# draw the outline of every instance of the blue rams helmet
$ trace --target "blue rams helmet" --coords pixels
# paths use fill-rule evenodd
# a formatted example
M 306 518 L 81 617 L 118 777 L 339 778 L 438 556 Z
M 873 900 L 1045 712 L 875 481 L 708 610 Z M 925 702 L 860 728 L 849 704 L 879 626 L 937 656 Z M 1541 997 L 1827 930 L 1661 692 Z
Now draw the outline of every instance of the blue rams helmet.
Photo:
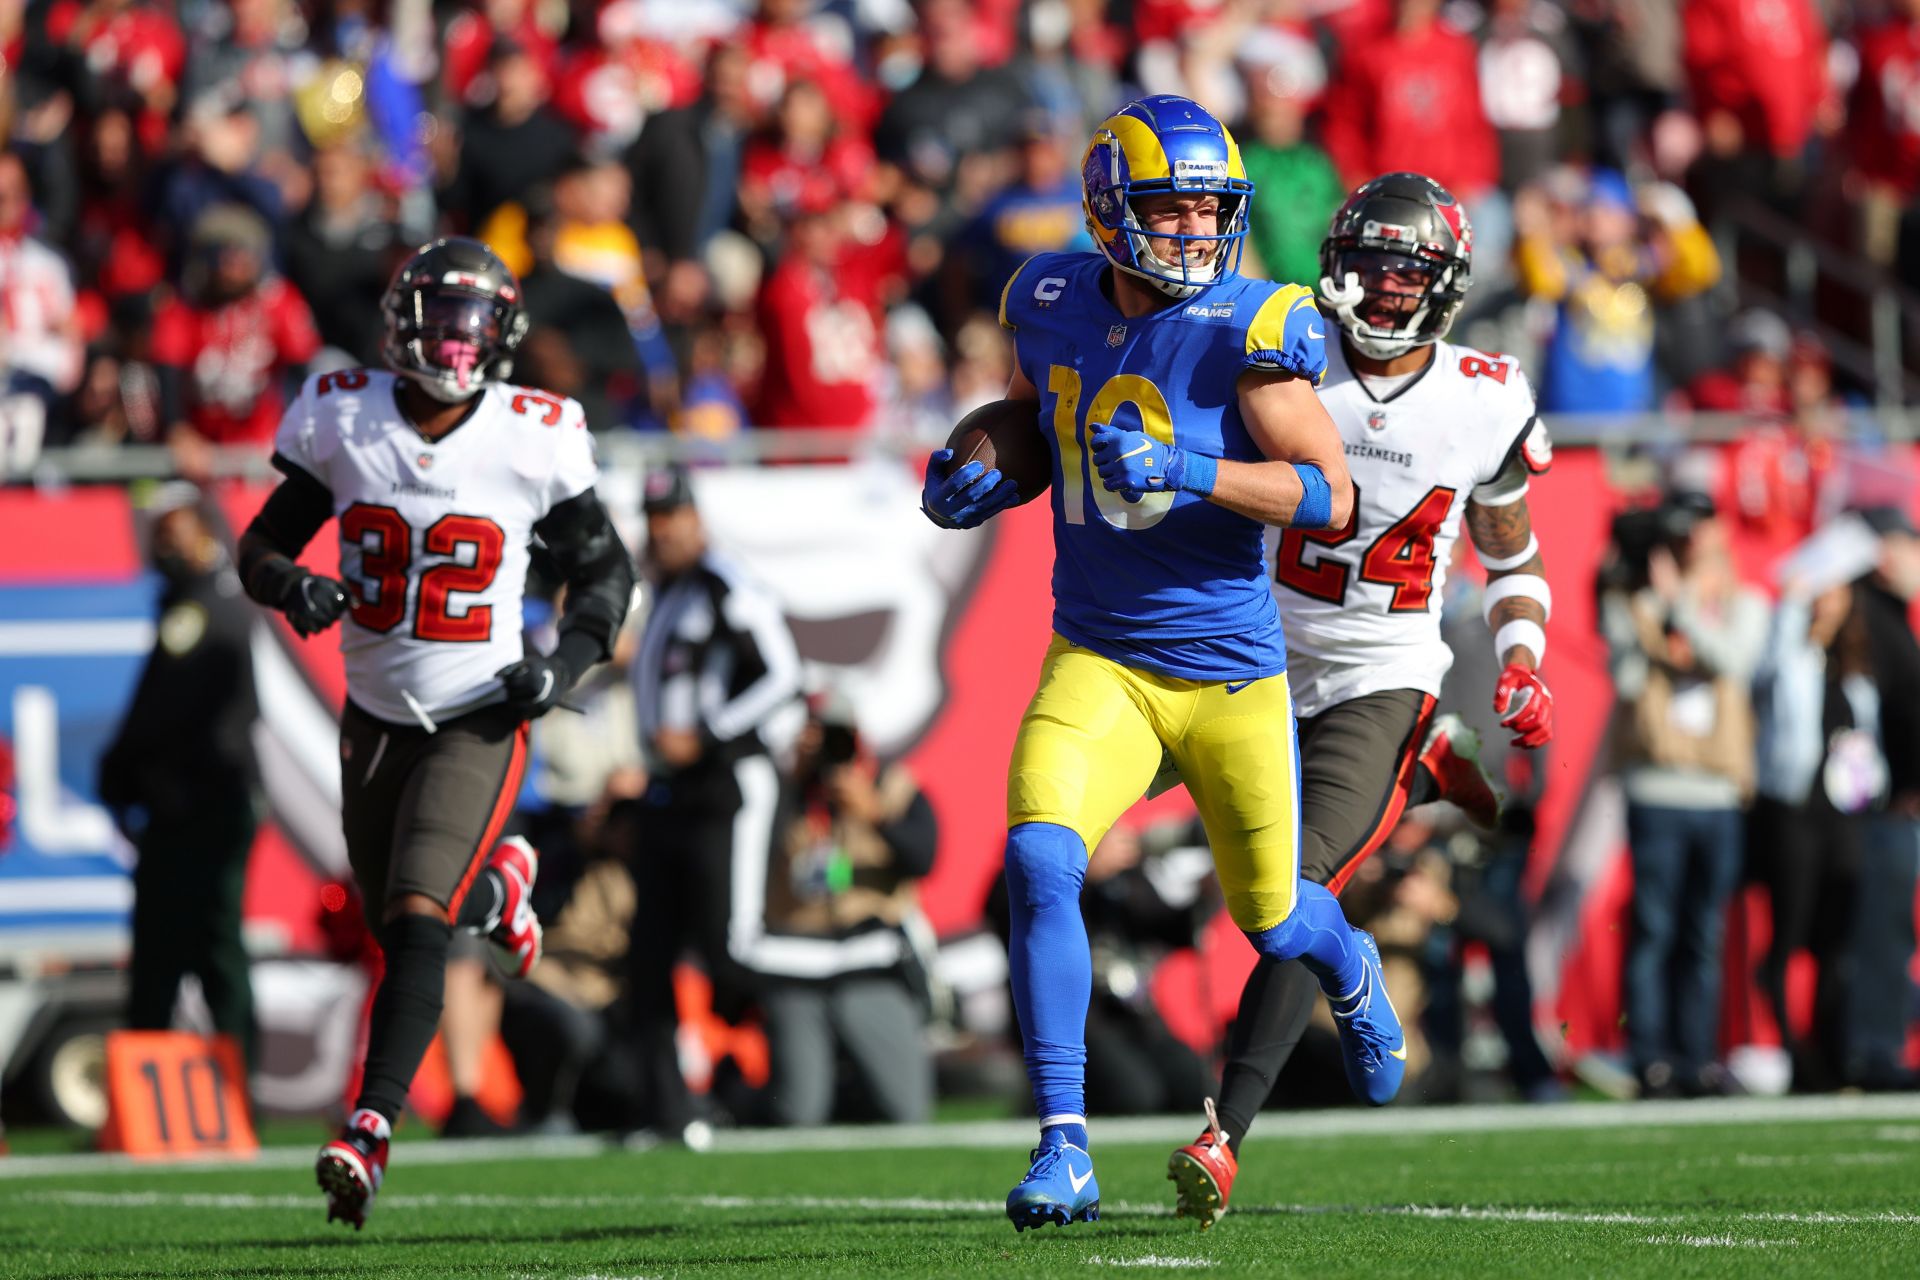
M 1083 201 L 1088 228 L 1101 252 L 1114 266 L 1179 300 L 1237 275 L 1255 187 L 1246 176 L 1239 148 L 1223 123 L 1192 100 L 1174 95 L 1157 95 L 1132 102 L 1099 125 L 1084 156 L 1082 167 Z M 1136 198 L 1167 193 L 1216 195 L 1220 204 L 1216 235 L 1146 236 L 1133 206 Z M 1189 248 L 1198 243 L 1213 243 L 1213 253 L 1203 262 L 1189 260 Z M 1154 252 L 1150 240 L 1173 247 L 1173 262 Z

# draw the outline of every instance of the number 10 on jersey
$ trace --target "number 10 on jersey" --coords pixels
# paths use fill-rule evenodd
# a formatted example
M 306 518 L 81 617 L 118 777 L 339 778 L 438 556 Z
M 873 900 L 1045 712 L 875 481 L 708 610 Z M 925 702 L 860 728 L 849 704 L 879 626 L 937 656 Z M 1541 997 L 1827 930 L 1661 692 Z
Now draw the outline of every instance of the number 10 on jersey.
M 1090 423 L 1111 424 L 1122 406 L 1132 404 L 1140 416 L 1142 430 L 1153 439 L 1172 446 L 1175 441 L 1171 411 L 1163 391 L 1149 379 L 1135 374 L 1114 374 L 1102 386 L 1083 416 L 1080 412 L 1083 385 L 1081 375 L 1069 366 L 1051 365 L 1048 372 L 1048 390 L 1055 396 L 1053 422 L 1061 466 L 1063 519 L 1071 526 L 1087 523 L 1086 494 L 1090 487 L 1099 515 L 1113 528 L 1125 531 L 1145 529 L 1160 522 L 1174 503 L 1175 493 L 1149 493 L 1133 504 L 1105 488 L 1091 472 L 1084 438 Z

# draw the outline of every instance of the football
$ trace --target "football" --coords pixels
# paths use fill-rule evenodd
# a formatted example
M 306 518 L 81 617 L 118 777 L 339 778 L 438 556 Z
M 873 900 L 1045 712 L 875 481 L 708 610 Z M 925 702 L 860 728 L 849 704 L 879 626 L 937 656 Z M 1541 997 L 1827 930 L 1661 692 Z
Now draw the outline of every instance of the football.
M 979 460 L 989 469 L 997 468 L 1016 485 L 1020 505 L 1044 493 L 1052 480 L 1052 454 L 1038 424 L 1038 404 L 1030 401 L 1004 399 L 987 403 L 969 413 L 954 428 L 946 444 L 954 453 L 948 467 L 948 474 L 970 461 Z

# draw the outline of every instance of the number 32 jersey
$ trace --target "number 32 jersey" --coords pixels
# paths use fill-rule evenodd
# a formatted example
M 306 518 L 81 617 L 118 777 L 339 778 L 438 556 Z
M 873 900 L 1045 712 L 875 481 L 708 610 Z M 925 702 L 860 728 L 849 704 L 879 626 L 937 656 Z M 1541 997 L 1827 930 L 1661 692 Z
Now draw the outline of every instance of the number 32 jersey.
M 477 702 L 498 685 L 494 673 L 524 656 L 522 600 L 535 526 L 555 506 L 594 487 L 598 471 L 594 445 L 578 402 L 511 385 L 489 384 L 466 420 L 435 442 L 418 433 L 395 405 L 396 375 L 361 368 L 311 377 L 283 419 L 275 443 L 277 458 L 307 473 L 330 492 L 339 529 L 341 574 L 354 601 L 341 638 L 350 698 L 366 712 L 394 723 L 416 723 L 407 694 L 437 719 Z
M 1442 342 L 1434 343 L 1434 360 L 1391 393 L 1376 396 L 1349 368 L 1342 343 L 1328 342 L 1328 374 L 1319 396 L 1340 431 L 1356 492 L 1353 518 L 1341 530 L 1277 530 L 1272 534 L 1274 590 L 1287 636 L 1289 673 L 1298 714 L 1308 718 L 1338 703 L 1374 692 L 1410 688 L 1437 695 L 1453 658 L 1439 631 L 1442 591 L 1469 496 L 1492 505 L 1524 496 L 1528 472 L 1543 471 L 1550 456 L 1545 430 L 1537 425 L 1532 389 L 1515 361 Z

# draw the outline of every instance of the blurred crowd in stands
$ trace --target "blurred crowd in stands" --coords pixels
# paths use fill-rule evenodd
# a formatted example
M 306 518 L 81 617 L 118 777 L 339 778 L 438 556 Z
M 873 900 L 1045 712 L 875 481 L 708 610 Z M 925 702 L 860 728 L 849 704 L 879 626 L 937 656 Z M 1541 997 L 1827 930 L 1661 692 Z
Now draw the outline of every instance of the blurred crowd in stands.
M 1076 164 L 1091 127 L 1141 92 L 1185 92 L 1235 124 L 1255 183 L 1254 270 L 1313 284 L 1325 220 L 1353 184 L 1393 168 L 1426 171 L 1463 199 L 1474 221 L 1476 286 L 1463 332 L 1527 360 L 1549 411 L 1603 413 L 1680 406 L 1741 409 L 1832 398 L 1826 351 L 1805 332 L 1726 341 L 1724 304 L 1706 293 L 1729 270 L 1704 228 L 1742 202 L 1757 204 L 1912 285 L 1920 271 L 1920 2 L 1897 0 L 674 0 L 54 0 L 1 6 L 0 359 L 5 363 L 4 470 L 22 474 L 45 444 L 169 441 L 188 474 L 205 468 L 206 444 L 265 444 L 296 373 L 379 360 L 379 294 L 399 254 L 439 231 L 482 235 L 523 275 L 534 325 L 517 376 L 586 401 L 592 425 L 724 438 L 748 426 L 901 429 L 944 423 L 1003 387 L 1010 359 L 992 312 L 1009 269 L 1036 250 L 1085 247 Z M 1719 373 L 1756 348 L 1792 370 L 1774 386 Z M 1863 338 L 1859 301 L 1829 319 Z
M 1636 1088 L 1650 1094 L 1728 1089 L 1712 1038 L 1725 909 L 1742 870 L 1776 888 L 1775 950 L 1764 976 L 1789 1035 L 1793 1085 L 1907 1084 L 1901 1041 L 1911 1008 L 1915 848 L 1920 839 L 1920 755 L 1903 716 L 1920 704 L 1920 651 L 1892 619 L 1920 590 L 1920 537 L 1884 512 L 1804 562 L 1776 609 L 1739 589 L 1724 547 L 1729 519 L 1787 551 L 1858 498 L 1834 445 L 1874 387 L 1836 364 L 1831 339 L 1866 340 L 1860 300 L 1802 315 L 1734 305 L 1723 283 L 1746 265 L 1711 234 L 1725 218 L 1756 208 L 1911 290 L 1920 283 L 1920 0 L 204 0 L 0 1 L 0 479 L 30 476 L 43 447 L 164 443 L 196 479 L 218 444 L 266 449 L 298 374 L 381 361 L 380 292 L 408 249 L 440 232 L 482 236 L 520 273 L 532 323 L 515 379 L 581 399 L 594 429 L 724 441 L 751 427 L 937 433 L 1006 387 L 1012 352 L 994 314 L 1005 277 L 1032 252 L 1086 247 L 1077 164 L 1091 129 L 1139 93 L 1184 92 L 1233 123 L 1256 195 L 1249 270 L 1314 285 L 1325 223 L 1351 186 L 1395 168 L 1427 172 L 1462 198 L 1474 222 L 1474 289 L 1455 336 L 1520 356 L 1549 414 L 1732 411 L 1753 421 L 1710 500 L 1683 485 L 1617 528 L 1599 610 L 1621 701 L 1617 742 L 1637 881 L 1625 987 Z M 474 1015 L 515 1049 L 530 1122 L 619 1126 L 662 1104 L 613 1095 L 639 1074 L 621 1003 L 637 896 L 626 866 L 645 778 L 628 681 L 611 669 L 580 695 L 590 714 L 543 720 L 535 835 L 557 872 L 541 881 L 549 951 L 533 982 Z M 1490 762 L 1515 798 L 1501 833 L 1479 837 L 1442 814 L 1414 814 L 1349 895 L 1381 940 L 1403 1009 L 1421 1011 L 1416 1095 L 1461 1096 L 1469 1005 L 1490 1007 L 1517 1092 L 1549 1099 L 1562 1085 L 1533 1035 L 1520 887 L 1538 770 L 1520 754 Z M 1217 914 L 1201 874 L 1169 873 L 1192 833 L 1119 831 L 1094 859 L 1089 900 L 1100 988 L 1092 1024 L 1101 1111 L 1190 1108 L 1211 1077 L 1144 998 L 1152 968 Z M 677 990 L 680 1066 L 731 1055 L 743 1077 L 805 1076 L 771 1120 L 814 1123 L 856 1097 L 910 1119 L 931 1105 L 925 1063 L 863 1055 L 842 1013 L 792 982 L 758 995 L 807 1053 L 732 1051 L 709 994 Z M 864 752 L 842 710 L 815 700 L 810 740 L 835 752 L 787 775 L 792 858 L 823 884 L 843 875 L 847 811 L 898 861 L 870 919 L 905 934 L 903 902 L 932 857 L 892 828 L 919 819 L 916 787 Z M 1487 706 L 1484 625 L 1465 574 L 1446 605 L 1460 658 L 1446 700 L 1471 720 Z M 957 1022 L 915 965 L 901 965 L 895 994 L 907 1035 Z M 1787 956 L 1805 947 L 1820 960 L 1813 1024 L 1787 1010 Z M 1339 1072 L 1305 1052 L 1287 1092 L 1295 1100 L 1340 1097 Z M 475 1040 L 447 1028 L 456 1092 L 479 1071 Z M 1462 998 L 1465 955 L 1486 956 L 1492 999 Z M 1828 843 L 1779 836 L 1809 826 L 1845 837 L 1842 856 L 1809 859 Z M 899 1088 L 847 1090 L 833 1069 L 850 1065 Z

